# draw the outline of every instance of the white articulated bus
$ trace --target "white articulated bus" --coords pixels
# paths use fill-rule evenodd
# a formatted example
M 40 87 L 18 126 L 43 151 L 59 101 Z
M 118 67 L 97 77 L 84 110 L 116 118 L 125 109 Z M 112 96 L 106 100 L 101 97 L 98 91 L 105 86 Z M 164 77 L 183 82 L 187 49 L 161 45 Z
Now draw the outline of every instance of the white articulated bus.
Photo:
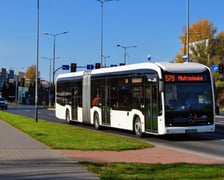
M 61 74 L 56 78 L 56 118 L 65 119 L 69 124 L 71 121 L 90 124 L 94 125 L 98 129 L 104 126 L 134 131 L 137 136 L 142 136 L 143 133 L 158 134 L 158 135 L 169 134 L 199 133 L 202 132 L 215 132 L 215 113 L 214 88 L 212 75 L 209 68 L 201 64 L 195 63 L 169 63 L 165 62 L 157 63 L 143 63 L 121 66 L 71 73 Z

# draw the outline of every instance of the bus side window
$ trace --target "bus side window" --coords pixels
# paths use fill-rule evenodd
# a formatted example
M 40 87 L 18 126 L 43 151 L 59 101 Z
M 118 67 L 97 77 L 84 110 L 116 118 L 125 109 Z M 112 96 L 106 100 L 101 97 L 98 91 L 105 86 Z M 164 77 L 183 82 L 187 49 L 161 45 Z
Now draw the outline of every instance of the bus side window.
M 118 109 L 119 104 L 118 101 L 119 97 L 118 99 L 118 91 L 116 87 L 117 86 L 111 86 L 110 89 L 110 102 L 112 106 L 112 108 L 117 109 Z
M 93 98 L 92 102 L 92 106 L 97 106 L 99 104 L 100 98 L 100 97 L 98 93 L 95 98 Z
M 131 94 L 129 87 L 128 79 L 125 77 L 119 77 L 117 78 L 111 78 L 109 81 L 110 86 L 109 87 L 109 91 L 110 97 L 109 102 L 111 107 L 115 109 L 118 109 L 125 110 L 129 109 L 131 102 L 130 98 L 131 98 L 130 94 Z
M 142 86 L 135 86 L 137 87 L 133 87 L 132 90 L 133 94 L 132 92 L 132 105 L 134 108 L 138 108 L 141 107 L 142 103 L 143 105 L 143 94 L 142 90 L 143 90 Z
M 130 90 L 127 88 L 123 86 L 122 86 L 119 92 L 119 100 L 118 98 L 119 102 L 119 105 L 123 106 L 125 108 L 130 105 Z

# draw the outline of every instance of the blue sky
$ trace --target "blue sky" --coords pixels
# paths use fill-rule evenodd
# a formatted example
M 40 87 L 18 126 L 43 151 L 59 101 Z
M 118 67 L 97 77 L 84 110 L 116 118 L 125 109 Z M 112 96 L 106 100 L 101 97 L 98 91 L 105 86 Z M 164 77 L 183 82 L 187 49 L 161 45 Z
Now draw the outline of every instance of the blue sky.
M 173 60 L 176 54 L 180 51 L 181 45 L 179 38 L 186 24 L 187 18 L 186 10 L 187 0 L 118 0 L 104 3 L 104 32 L 103 55 L 111 57 L 106 59 L 106 65 L 118 64 L 124 61 L 124 50 L 116 45 L 131 46 L 135 45 L 138 47 L 127 49 L 127 64 L 142 62 L 147 61 L 147 55 L 150 54 L 152 62 Z M 78 66 L 84 66 L 88 64 L 95 64 L 95 62 L 100 62 L 100 16 L 101 14 L 100 3 L 95 0 L 39 0 L 40 4 L 39 68 L 41 78 L 49 80 L 49 61 L 41 57 L 53 58 L 53 37 L 41 34 L 45 32 L 55 34 L 65 31 L 69 33 L 56 37 L 56 57 L 61 57 L 56 60 L 55 68 L 59 67 L 64 64 L 77 63 Z M 37 8 L 37 0 L 0 0 L 0 21 L 1 25 L 0 32 L 0 67 L 9 68 L 26 71 L 27 67 L 36 64 L 36 30 Z M 224 18 L 223 14 L 224 0 L 190 0 L 190 24 L 199 20 L 206 18 L 213 23 L 219 32 L 224 30 Z M 61 69 L 58 73 L 65 73 Z M 22 66 L 25 69 L 21 70 Z

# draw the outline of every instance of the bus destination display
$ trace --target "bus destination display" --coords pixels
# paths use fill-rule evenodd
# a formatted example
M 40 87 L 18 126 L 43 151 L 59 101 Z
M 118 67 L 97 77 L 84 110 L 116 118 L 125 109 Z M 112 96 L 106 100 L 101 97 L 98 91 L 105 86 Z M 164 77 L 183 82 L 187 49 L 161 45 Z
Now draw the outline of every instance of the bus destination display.
M 203 81 L 207 81 L 207 77 L 203 74 L 191 75 L 193 74 L 166 74 L 165 77 L 165 82 L 183 82 L 192 81 L 190 82 L 195 81 L 199 82 Z

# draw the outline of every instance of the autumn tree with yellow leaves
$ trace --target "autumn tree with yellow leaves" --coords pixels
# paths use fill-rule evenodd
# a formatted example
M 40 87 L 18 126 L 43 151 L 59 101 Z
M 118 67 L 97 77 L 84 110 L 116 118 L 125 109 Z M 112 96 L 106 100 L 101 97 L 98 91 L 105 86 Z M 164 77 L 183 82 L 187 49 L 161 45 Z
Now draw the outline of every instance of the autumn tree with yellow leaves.
M 204 20 L 200 20 L 192 24 L 189 28 L 189 34 L 188 32 L 189 38 L 189 49 L 190 55 L 189 60 L 192 61 L 200 62 L 201 61 L 197 58 L 200 57 L 202 57 L 200 56 L 206 52 L 204 51 L 209 49 L 207 48 L 206 50 L 206 42 L 209 42 L 207 41 L 215 38 L 215 34 L 217 31 L 217 30 L 213 25 L 213 23 L 208 21 L 207 19 L 202 19 Z M 179 37 L 181 41 L 182 45 L 182 47 L 180 53 L 177 54 L 177 62 L 183 62 L 182 57 L 187 54 L 187 47 L 188 49 L 187 42 L 187 30 L 185 29 L 180 37 Z M 207 59 L 205 59 L 203 64 L 207 64 Z M 195 45 L 193 48 L 192 44 L 195 43 Z M 197 52 L 194 51 L 196 50 Z M 203 51 L 202 49 L 203 47 Z
M 36 65 L 31 65 L 33 66 L 29 66 L 26 71 L 25 74 L 25 78 L 30 80 L 30 85 L 34 85 L 35 84 L 36 76 Z
M 213 22 L 206 19 L 202 19 L 192 24 L 189 28 L 189 34 L 188 32 L 189 38 L 189 59 L 187 59 L 191 62 L 197 62 L 205 65 L 209 67 L 212 65 L 224 64 L 224 31 L 222 31 L 217 35 L 216 36 L 217 30 L 216 26 L 214 28 Z M 219 102 L 218 101 L 219 105 L 222 100 L 224 106 L 224 97 L 222 94 L 224 94 L 223 87 L 224 87 L 223 78 L 224 75 L 217 72 L 213 72 L 213 75 L 215 82 L 217 90 L 217 98 Z M 185 29 L 180 37 L 179 37 L 181 41 L 182 45 L 182 47 L 180 51 L 176 56 L 176 62 L 183 62 L 183 61 L 182 57 L 187 54 L 187 33 L 186 29 Z M 223 96 L 223 98 L 219 98 L 222 97 Z

